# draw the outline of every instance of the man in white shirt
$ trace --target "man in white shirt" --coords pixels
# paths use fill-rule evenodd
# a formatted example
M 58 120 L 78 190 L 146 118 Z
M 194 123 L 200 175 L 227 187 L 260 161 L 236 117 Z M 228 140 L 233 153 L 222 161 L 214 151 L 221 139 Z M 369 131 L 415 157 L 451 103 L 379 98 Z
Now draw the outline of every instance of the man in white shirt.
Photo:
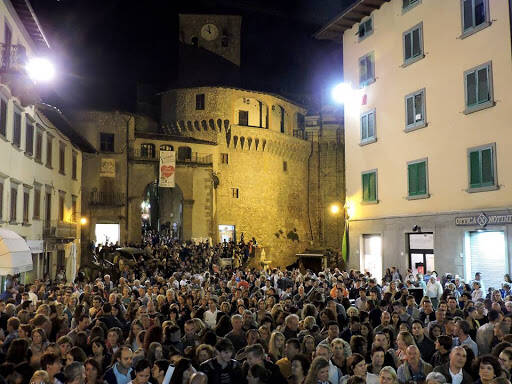
M 213 329 L 215 328 L 217 321 L 217 313 L 218 315 L 217 302 L 212 297 L 209 301 L 209 308 L 204 314 L 204 321 L 208 328 Z

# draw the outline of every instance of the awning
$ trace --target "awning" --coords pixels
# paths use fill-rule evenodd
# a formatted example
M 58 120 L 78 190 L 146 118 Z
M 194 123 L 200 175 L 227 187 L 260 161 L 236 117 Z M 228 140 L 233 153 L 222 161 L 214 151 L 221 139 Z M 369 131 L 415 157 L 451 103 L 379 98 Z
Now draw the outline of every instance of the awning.
M 26 242 L 21 236 L 12 231 L 0 228 L 0 275 L 15 274 L 23 272 L 31 271 L 33 268 L 31 251 Z

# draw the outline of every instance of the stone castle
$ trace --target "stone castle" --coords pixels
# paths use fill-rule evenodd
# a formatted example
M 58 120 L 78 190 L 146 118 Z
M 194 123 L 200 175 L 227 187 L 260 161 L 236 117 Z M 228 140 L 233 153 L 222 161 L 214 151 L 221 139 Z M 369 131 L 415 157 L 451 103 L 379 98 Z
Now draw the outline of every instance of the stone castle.
M 115 111 L 74 111 L 73 118 L 75 125 L 97 149 L 98 153 L 84 158 L 82 204 L 82 214 L 89 218 L 89 225 L 82 230 L 82 243 L 84 247 L 92 241 L 99 240 L 95 229 L 98 224 L 118 224 L 120 242 L 138 242 L 144 225 L 154 228 L 167 228 L 181 240 L 210 240 L 215 243 L 227 239 L 239 240 L 243 233 L 246 241 L 254 237 L 275 265 L 287 265 L 296 261 L 295 255 L 307 249 L 340 248 L 344 222 L 343 211 L 336 215 L 329 214 L 330 204 L 344 205 L 344 138 L 340 115 L 337 111 L 325 109 L 314 114 L 304 106 L 279 95 L 244 89 L 231 84 L 233 77 L 227 70 L 228 76 L 209 83 L 178 86 L 160 94 L 160 109 L 157 120 L 143 113 L 134 114 Z M 180 38 L 184 52 L 203 51 L 235 66 L 240 64 L 240 18 L 236 16 L 208 15 L 180 15 Z M 158 187 L 160 150 L 174 150 L 176 155 L 175 189 Z

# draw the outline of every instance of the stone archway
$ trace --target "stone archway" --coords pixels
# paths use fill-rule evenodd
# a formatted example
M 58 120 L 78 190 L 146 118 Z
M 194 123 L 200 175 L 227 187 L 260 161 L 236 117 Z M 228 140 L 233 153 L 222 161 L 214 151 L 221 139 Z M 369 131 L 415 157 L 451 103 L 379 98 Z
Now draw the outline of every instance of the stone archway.
M 140 207 L 141 211 L 140 213 L 142 233 L 146 230 L 158 231 L 170 235 L 173 239 L 183 240 L 183 210 L 184 206 L 183 193 L 180 187 L 176 184 L 174 188 L 161 188 L 156 181 L 148 184 L 145 188 Z

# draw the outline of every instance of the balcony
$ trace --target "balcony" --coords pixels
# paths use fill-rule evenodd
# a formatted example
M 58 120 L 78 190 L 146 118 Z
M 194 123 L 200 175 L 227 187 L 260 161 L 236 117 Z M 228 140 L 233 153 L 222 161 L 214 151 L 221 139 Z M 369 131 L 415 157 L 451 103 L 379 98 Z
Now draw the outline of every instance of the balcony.
M 27 62 L 27 56 L 25 47 L 22 45 L 0 44 L 0 81 L 8 86 L 14 96 L 20 99 L 21 102 L 24 106 L 36 104 L 40 99 L 39 94 L 36 89 L 35 84 L 26 73 L 25 66 Z
M 98 206 L 124 206 L 126 198 L 124 193 L 116 192 L 111 192 L 96 191 L 90 192 L 89 199 L 89 205 Z
M 72 223 L 63 222 L 56 220 L 52 220 L 48 221 L 43 221 L 43 238 L 68 239 L 73 239 L 77 238 L 78 230 L 78 224 Z
M 304 130 L 293 130 L 293 136 L 300 139 L 305 140 L 309 140 L 307 132 Z
M 189 164 L 192 165 L 213 165 L 213 156 L 210 154 L 205 154 L 194 152 L 189 152 L 185 151 L 181 152 L 179 150 L 176 154 L 176 166 Z M 130 150 L 130 159 L 135 161 L 150 162 L 159 162 L 159 153 L 156 153 L 153 151 L 136 148 Z

